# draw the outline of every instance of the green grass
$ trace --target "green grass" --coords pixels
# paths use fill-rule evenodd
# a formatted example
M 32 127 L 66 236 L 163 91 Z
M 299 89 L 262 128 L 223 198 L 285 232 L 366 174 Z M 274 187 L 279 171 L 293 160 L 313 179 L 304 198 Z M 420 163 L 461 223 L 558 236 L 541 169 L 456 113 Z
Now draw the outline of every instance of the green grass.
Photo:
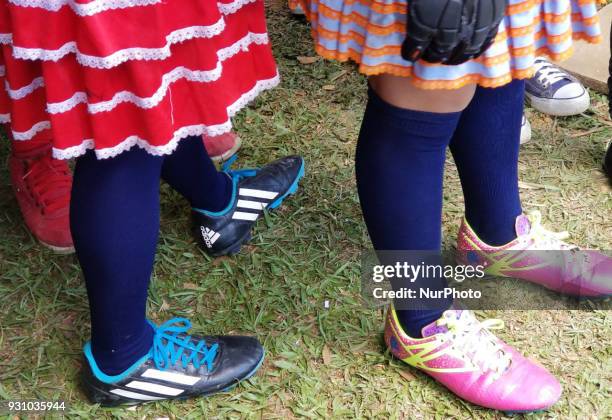
M 239 163 L 256 166 L 286 154 L 302 154 L 307 162 L 307 174 L 299 191 L 278 211 L 259 221 L 253 241 L 238 256 L 211 261 L 197 248 L 189 233 L 189 211 L 184 200 L 164 186 L 162 190 L 162 220 L 156 267 L 150 288 L 149 316 L 158 322 L 176 316 L 191 317 L 198 332 L 256 334 L 266 345 L 268 358 L 257 376 L 231 392 L 181 403 L 153 403 L 133 409 L 103 409 L 87 404 L 78 387 L 81 347 L 89 335 L 87 297 L 75 257 L 56 256 L 40 247 L 23 226 L 10 186 L 5 163 L 8 157 L 7 141 L 0 144 L 0 399 L 31 398 L 68 400 L 70 417 L 119 418 L 298 418 L 499 418 L 503 415 L 462 402 L 424 375 L 388 357 L 381 343 L 383 312 L 363 307 L 359 295 L 359 251 L 369 246 L 354 187 L 353 152 L 365 100 L 365 82 L 350 66 L 320 60 L 304 66 L 295 58 L 314 54 L 305 22 L 293 19 L 279 2 L 269 9 L 269 27 L 283 79 L 281 87 L 264 95 L 236 118 L 235 125 L 245 144 Z M 612 129 L 603 100 L 595 95 L 593 109 L 583 116 L 558 120 L 528 111 L 534 130 L 534 140 L 521 149 L 520 170 L 524 208 L 540 210 L 548 227 L 571 232 L 573 242 L 586 247 L 612 249 L 612 194 L 598 168 Z M 564 383 L 563 399 L 547 413 L 528 416 L 534 418 L 604 418 L 610 415 L 610 340 L 612 317 L 609 312 L 527 311 L 488 311 L 486 315 L 503 318 L 508 326 L 499 335 L 549 368 Z M 464 209 L 457 174 L 449 157 L 446 175 L 444 226 L 446 241 L 452 242 Z M 323 301 L 331 300 L 330 310 L 323 309 Z

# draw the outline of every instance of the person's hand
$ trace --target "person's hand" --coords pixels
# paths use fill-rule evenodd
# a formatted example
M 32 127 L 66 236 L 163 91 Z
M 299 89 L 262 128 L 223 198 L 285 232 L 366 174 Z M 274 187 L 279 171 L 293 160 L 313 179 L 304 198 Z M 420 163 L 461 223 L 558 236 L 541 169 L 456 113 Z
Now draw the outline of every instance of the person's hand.
M 505 14 L 506 0 L 408 0 L 407 35 L 402 45 L 401 53 L 403 58 L 412 62 L 422 59 L 431 63 L 441 63 L 451 65 L 457 65 L 482 55 L 491 44 L 497 34 L 500 23 Z

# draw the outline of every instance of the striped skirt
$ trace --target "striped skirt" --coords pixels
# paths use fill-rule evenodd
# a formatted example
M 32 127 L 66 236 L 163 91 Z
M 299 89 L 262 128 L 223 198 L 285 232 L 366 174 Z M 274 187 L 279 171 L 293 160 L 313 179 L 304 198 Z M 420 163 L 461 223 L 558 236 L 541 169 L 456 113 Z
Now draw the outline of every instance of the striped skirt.
M 485 87 L 503 86 L 514 78 L 527 78 L 531 76 L 534 59 L 538 55 L 547 55 L 554 60 L 563 60 L 571 55 L 573 41 L 580 39 L 595 43 L 601 39 L 595 0 L 507 0 L 507 12 L 494 43 L 481 57 L 456 66 L 437 65 L 419 61 L 413 64 L 403 59 L 399 53 L 405 35 L 407 0 L 300 0 L 311 24 L 317 53 L 325 58 L 358 63 L 360 72 L 366 75 L 388 74 L 411 77 L 414 84 L 425 89 L 455 89 L 470 83 L 476 83 Z

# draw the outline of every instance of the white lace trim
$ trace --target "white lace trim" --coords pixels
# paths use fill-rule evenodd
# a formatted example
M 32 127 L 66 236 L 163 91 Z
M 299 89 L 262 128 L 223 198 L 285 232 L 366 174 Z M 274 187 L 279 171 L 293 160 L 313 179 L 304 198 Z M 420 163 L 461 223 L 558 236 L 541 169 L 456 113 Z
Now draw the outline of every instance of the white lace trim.
M 121 9 L 134 7 L 145 6 L 162 3 L 162 0 L 95 0 L 89 3 L 79 3 L 74 0 L 7 0 L 12 4 L 22 7 L 33 7 L 55 12 L 59 10 L 67 4 L 78 16 L 91 16 L 109 10 Z M 217 3 L 220 11 L 226 14 L 234 13 L 244 5 L 257 1 L 255 0 L 236 0 L 231 3 Z
M 6 113 L 8 114 L 0 114 L 0 123 L 4 124 L 5 123 L 10 123 L 11 121 L 11 117 L 10 113 Z
M 33 92 L 37 89 L 44 86 L 44 79 L 41 75 L 41 77 L 35 78 L 30 84 L 15 90 L 11 89 L 8 81 L 5 82 L 5 86 L 9 97 L 14 100 L 18 100 L 22 99 Z
M 231 3 L 218 3 L 217 2 L 218 8 L 223 14 L 228 15 L 234 13 L 244 6 L 248 4 L 253 3 L 258 0 L 235 0 Z
M 229 118 L 233 117 L 243 108 L 250 102 L 254 100 L 261 92 L 271 89 L 277 86 L 280 82 L 280 78 L 277 73 L 273 78 L 264 80 L 259 80 L 254 87 L 249 91 L 243 94 L 239 99 L 229 106 L 227 107 L 227 111 Z M 207 133 L 208 135 L 213 136 L 217 136 L 225 133 L 223 132 L 219 133 Z
M 235 102 L 227 108 L 228 120 L 221 124 L 210 126 L 202 124 L 183 127 L 175 131 L 173 136 L 166 144 L 159 146 L 152 145 L 145 140 L 137 136 L 130 136 L 117 145 L 109 148 L 99 149 L 95 149 L 95 142 L 91 139 L 86 139 L 79 145 L 63 149 L 53 148 L 53 157 L 60 159 L 70 159 L 81 155 L 90 149 L 94 149 L 98 159 L 104 159 L 113 157 L 136 146 L 141 148 L 153 155 L 166 155 L 172 153 L 176 148 L 180 140 L 188 136 L 201 135 L 217 136 L 231 131 L 231 122 L 229 118 L 233 117 L 236 113 L 259 95 L 263 91 L 275 87 L 279 82 L 278 74 L 272 78 L 258 81 L 252 89 L 244 94 Z
M 101 69 L 109 69 L 131 60 L 162 60 L 171 56 L 171 52 L 170 47 L 175 44 L 196 38 L 211 38 L 223 32 L 226 24 L 222 16 L 217 22 L 209 26 L 195 26 L 184 28 L 171 32 L 166 38 L 166 43 L 164 47 L 158 48 L 144 48 L 136 47 L 119 50 L 107 56 L 102 57 L 84 54 L 78 50 L 76 42 L 72 41 L 55 50 L 50 50 L 35 48 L 28 48 L 13 46 L 13 56 L 18 59 L 29 60 L 58 61 L 69 53 L 74 53 L 79 63 L 85 66 Z
M 230 46 L 218 50 L 216 54 L 220 61 L 224 61 L 233 56 L 237 54 L 239 51 L 248 52 L 250 45 L 254 43 L 260 45 L 267 44 L 269 40 L 267 33 L 257 33 L 249 32 L 246 36 L 241 39 Z
M 60 149 L 53 147 L 52 150 L 53 157 L 57 159 L 65 159 L 65 160 L 77 157 L 82 155 L 88 151 L 86 150 L 94 149 L 95 143 L 93 139 L 86 139 L 79 145 L 74 146 L 63 149 Z
M 95 0 L 88 3 L 79 3 L 74 0 L 7 0 L 13 4 L 22 7 L 28 7 L 41 8 L 46 10 L 56 12 L 67 4 L 78 16 L 90 16 L 108 10 L 120 9 L 157 4 L 163 2 L 160 0 Z
M 76 92 L 73 96 L 61 102 L 47 103 L 46 110 L 48 114 L 57 114 L 67 112 L 81 103 L 87 103 L 88 99 L 86 92 Z
M 13 130 L 12 133 L 14 140 L 23 141 L 29 140 L 33 138 L 37 134 L 41 131 L 52 128 L 50 121 L 41 121 L 33 125 L 29 130 L 22 132 L 18 132 Z
M 0 44 L 8 45 L 12 44 L 12 34 L 10 33 L 0 33 Z
M 242 51 L 246 52 L 251 44 L 268 44 L 268 37 L 266 33 L 260 34 L 251 32 L 230 46 L 217 51 L 218 61 L 214 69 L 205 71 L 191 70 L 185 67 L 178 67 L 163 75 L 161 85 L 153 95 L 148 97 L 141 97 L 129 91 L 122 91 L 115 94 L 110 100 L 89 104 L 86 92 L 78 92 L 65 101 L 47 104 L 47 113 L 54 114 L 67 112 L 79 104 L 86 103 L 90 114 L 110 111 L 123 102 L 129 102 L 143 109 L 149 109 L 158 105 L 166 96 L 170 88 L 171 84 L 181 79 L 185 79 L 192 82 L 206 83 L 217 80 L 221 77 L 223 68 L 222 62 Z

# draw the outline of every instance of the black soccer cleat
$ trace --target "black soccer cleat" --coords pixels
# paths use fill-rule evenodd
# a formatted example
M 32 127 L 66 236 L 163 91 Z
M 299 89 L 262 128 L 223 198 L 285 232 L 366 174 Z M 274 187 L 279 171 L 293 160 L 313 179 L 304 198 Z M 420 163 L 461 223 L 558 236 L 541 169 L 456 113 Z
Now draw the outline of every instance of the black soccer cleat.
M 238 253 L 242 245 L 251 239 L 251 229 L 263 211 L 277 208 L 287 196 L 297 191 L 299 181 L 304 175 L 304 159 L 298 156 L 288 156 L 275 161 L 258 169 L 226 170 L 233 183 L 233 191 L 230 203 L 227 208 L 219 212 L 211 212 L 201 209 L 192 208 L 192 213 L 194 234 L 203 250 L 212 257 Z
M 241 381 L 253 376 L 264 360 L 264 349 L 256 338 L 244 336 L 222 336 L 208 337 L 190 336 L 185 333 L 192 326 L 186 318 L 175 318 L 158 327 L 152 324 L 155 332 L 153 345 L 149 353 L 120 375 L 110 376 L 103 373 L 98 367 L 93 357 L 89 341 L 84 347 L 85 359 L 82 374 L 82 386 L 90 401 L 104 406 L 133 405 L 153 401 L 173 399 L 181 400 L 201 396 L 205 396 L 231 389 Z

